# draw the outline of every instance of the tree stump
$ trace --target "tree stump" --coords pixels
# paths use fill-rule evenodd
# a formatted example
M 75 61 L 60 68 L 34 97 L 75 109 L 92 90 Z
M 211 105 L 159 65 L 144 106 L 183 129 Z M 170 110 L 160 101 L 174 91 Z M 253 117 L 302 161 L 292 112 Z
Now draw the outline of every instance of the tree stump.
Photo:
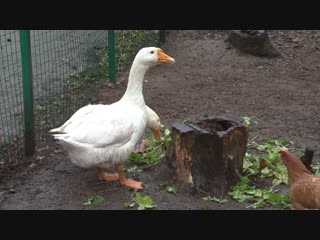
M 243 52 L 258 56 L 269 57 L 276 57 L 280 55 L 280 54 L 272 45 L 268 35 L 267 31 L 263 30 L 231 30 L 229 36 L 227 40 L 230 42 L 231 45 Z
M 194 187 L 219 197 L 229 192 L 232 185 L 239 181 L 239 177 L 242 173 L 243 159 L 247 149 L 248 135 L 248 128 L 242 117 L 230 115 L 221 115 L 201 119 L 191 123 L 175 123 L 172 127 L 172 141 L 167 152 L 165 160 L 171 172 L 172 177 L 181 188 L 190 184 Z

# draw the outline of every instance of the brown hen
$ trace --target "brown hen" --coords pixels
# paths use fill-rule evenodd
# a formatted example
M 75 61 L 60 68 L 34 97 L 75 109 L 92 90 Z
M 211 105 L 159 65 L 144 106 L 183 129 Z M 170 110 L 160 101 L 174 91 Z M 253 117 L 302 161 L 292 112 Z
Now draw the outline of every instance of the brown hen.
M 295 209 L 301 210 L 310 209 L 320 209 L 320 176 L 316 176 L 311 173 L 305 166 L 300 159 L 291 153 L 286 150 L 280 150 L 281 157 L 288 170 L 289 183 L 290 197 L 292 203 Z

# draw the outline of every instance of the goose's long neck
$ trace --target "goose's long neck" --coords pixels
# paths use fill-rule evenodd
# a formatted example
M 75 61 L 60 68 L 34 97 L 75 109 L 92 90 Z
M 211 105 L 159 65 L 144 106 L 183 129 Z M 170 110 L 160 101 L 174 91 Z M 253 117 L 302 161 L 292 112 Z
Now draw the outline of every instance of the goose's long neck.
M 128 100 L 137 104 L 142 105 L 144 106 L 145 104 L 142 91 L 143 91 L 143 81 L 146 71 L 147 73 L 148 67 L 140 64 L 136 61 L 134 61 L 131 68 L 129 75 L 128 84 L 127 89 L 121 100 L 123 101 Z

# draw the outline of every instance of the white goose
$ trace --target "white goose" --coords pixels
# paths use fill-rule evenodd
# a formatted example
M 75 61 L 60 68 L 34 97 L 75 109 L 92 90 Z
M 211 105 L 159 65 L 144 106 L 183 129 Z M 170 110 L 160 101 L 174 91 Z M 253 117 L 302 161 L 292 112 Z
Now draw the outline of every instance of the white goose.
M 142 183 L 126 178 L 123 172 L 123 167 L 122 163 L 126 161 L 137 143 L 142 137 L 148 122 L 147 108 L 145 105 L 143 94 L 143 80 L 145 74 L 149 68 L 163 62 L 174 63 L 175 60 L 166 54 L 160 48 L 148 47 L 140 50 L 137 54 L 134 60 L 129 74 L 128 85 L 125 93 L 119 101 L 109 105 L 97 104 L 99 105 L 89 105 L 80 109 L 68 120 L 60 127 L 50 130 L 63 146 L 67 150 L 72 163 L 83 168 L 88 168 L 97 167 L 98 169 L 100 180 L 109 181 L 119 181 L 121 185 L 136 189 L 142 189 Z M 106 172 L 104 169 L 116 164 L 117 173 L 113 174 Z
M 148 119 L 147 123 L 147 127 L 153 132 L 153 134 L 157 140 L 160 140 L 161 138 L 160 130 L 161 124 L 159 116 L 149 107 L 146 104 L 147 115 Z M 144 152 L 146 147 L 149 146 L 150 146 L 150 142 L 148 140 L 142 139 L 136 146 L 134 150 L 135 153 L 142 153 Z
M 146 104 L 147 116 L 148 120 L 147 121 L 147 127 L 152 130 L 153 133 L 155 137 L 159 140 L 160 140 L 160 128 L 161 124 L 159 116 L 149 107 Z

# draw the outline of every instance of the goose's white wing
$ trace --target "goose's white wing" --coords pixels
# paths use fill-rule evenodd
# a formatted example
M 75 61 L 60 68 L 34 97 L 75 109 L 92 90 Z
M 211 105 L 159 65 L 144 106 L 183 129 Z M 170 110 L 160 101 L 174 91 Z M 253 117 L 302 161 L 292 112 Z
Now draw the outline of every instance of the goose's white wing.
M 81 118 L 70 118 L 68 125 L 65 126 L 63 132 L 59 137 L 70 138 L 75 141 L 79 143 L 89 144 L 94 147 L 99 147 L 103 148 L 109 145 L 122 145 L 131 140 L 134 130 L 134 123 L 129 119 L 125 111 L 121 111 L 121 108 L 116 108 L 111 105 L 107 106 L 102 106 L 100 107 L 93 107 L 87 112 L 82 112 L 86 114 L 81 114 Z
M 105 106 L 101 104 L 97 105 L 88 105 L 84 107 L 81 108 L 74 113 L 63 125 L 57 128 L 53 129 L 52 129 L 48 132 L 53 133 L 54 133 L 58 132 L 63 133 L 66 127 L 72 122 L 77 119 L 79 119 L 83 117 L 88 114 L 89 114 L 95 110 L 101 109 L 101 108 Z

